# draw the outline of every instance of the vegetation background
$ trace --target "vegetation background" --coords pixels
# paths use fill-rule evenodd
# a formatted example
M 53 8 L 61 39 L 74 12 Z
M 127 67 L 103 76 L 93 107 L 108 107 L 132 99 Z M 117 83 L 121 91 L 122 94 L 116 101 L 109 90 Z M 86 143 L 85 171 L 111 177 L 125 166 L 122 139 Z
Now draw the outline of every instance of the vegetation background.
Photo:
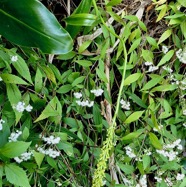
M 115 187 L 186 187 L 186 151 L 185 147 L 186 127 L 186 16 L 186 2 L 182 0 L 169 1 L 165 0 L 144 0 L 140 1 L 122 0 L 101 1 L 91 0 L 72 1 L 56 0 L 21 0 L 17 1 L 5 0 L 0 0 L 0 141 L 0 186 L 7 187 L 16 186 L 27 187 L 31 186 L 52 187 L 60 186 L 85 187 L 98 187 L 102 186 Z

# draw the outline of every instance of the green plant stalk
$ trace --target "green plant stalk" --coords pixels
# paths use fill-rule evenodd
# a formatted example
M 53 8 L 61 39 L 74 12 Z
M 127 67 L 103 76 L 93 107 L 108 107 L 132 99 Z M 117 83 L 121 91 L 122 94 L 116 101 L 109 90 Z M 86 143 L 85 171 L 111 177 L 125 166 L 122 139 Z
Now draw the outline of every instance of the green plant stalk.
M 92 185 L 92 187 L 99 187 L 103 186 L 103 179 L 105 176 L 105 171 L 107 168 L 107 162 L 110 157 L 110 152 L 111 150 L 114 146 L 114 140 L 116 125 L 116 120 L 119 109 L 122 92 L 123 89 L 126 72 L 127 60 L 127 53 L 126 48 L 124 42 L 121 37 L 111 31 L 108 27 L 99 13 L 97 5 L 95 0 L 93 0 L 93 5 L 95 9 L 95 11 L 97 15 L 100 19 L 103 24 L 107 29 L 110 33 L 112 33 L 115 37 L 119 39 L 122 44 L 123 49 L 124 53 L 124 65 L 122 75 L 122 80 L 120 86 L 117 100 L 116 107 L 114 115 L 112 119 L 112 122 L 107 131 L 107 137 L 103 144 L 103 146 L 101 149 L 101 153 L 98 161 L 97 168 L 94 173 Z

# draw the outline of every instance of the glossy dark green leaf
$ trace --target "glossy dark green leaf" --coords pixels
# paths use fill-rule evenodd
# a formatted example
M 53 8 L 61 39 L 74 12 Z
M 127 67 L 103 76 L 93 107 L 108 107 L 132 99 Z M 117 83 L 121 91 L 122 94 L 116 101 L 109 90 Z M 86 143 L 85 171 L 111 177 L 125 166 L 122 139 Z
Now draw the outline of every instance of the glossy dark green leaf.
M 66 23 L 70 25 L 81 26 L 92 26 L 96 20 L 97 17 L 94 15 L 92 14 L 83 13 L 79 14 L 75 14 L 70 16 L 65 19 Z
M 0 2 L 0 34 L 12 42 L 22 46 L 34 47 L 38 47 L 45 53 L 59 54 L 63 54 L 69 52 L 72 48 L 72 40 L 70 36 L 61 26 L 53 14 L 49 12 L 47 8 L 38 1 L 36 0 L 20 0 L 18 1 L 4 0 Z
M 92 0 L 82 0 L 78 7 L 77 8 L 72 14 L 72 15 L 77 14 L 84 13 L 88 13 L 90 10 L 92 4 Z M 83 26 L 77 26 L 67 25 L 66 30 L 68 31 L 72 38 L 75 38 L 78 33 L 79 33 L 82 27 Z

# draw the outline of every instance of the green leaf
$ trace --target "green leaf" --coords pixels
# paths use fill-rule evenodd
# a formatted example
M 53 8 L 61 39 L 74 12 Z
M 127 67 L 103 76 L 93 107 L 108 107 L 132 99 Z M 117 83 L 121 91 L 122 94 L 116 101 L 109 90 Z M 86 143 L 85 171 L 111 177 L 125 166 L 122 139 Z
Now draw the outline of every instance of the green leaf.
M 147 107 L 145 104 L 136 94 L 127 92 L 127 94 L 129 94 L 131 99 L 134 101 L 132 102 L 134 102 L 140 106 L 144 108 L 148 108 Z
M 1 77 L 5 83 L 10 83 L 17 84 L 28 85 L 28 83 L 24 81 L 24 80 L 19 77 L 18 76 L 6 73 L 2 74 L 1 73 Z
M 123 137 L 122 140 L 126 141 L 127 140 L 132 140 L 138 138 L 144 131 L 144 129 L 139 129 L 138 131 L 134 132 L 132 132 Z
M 28 67 L 26 63 L 23 58 L 22 58 L 15 53 L 11 52 L 10 54 L 12 54 L 14 56 L 18 56 L 18 60 L 17 61 L 12 63 L 12 64 L 16 70 L 17 70 L 20 75 L 30 83 L 33 84 L 33 81 L 32 83 L 30 72 Z
M 186 1 L 184 0 L 178 0 L 178 1 L 182 6 L 186 7 Z
M 148 42 L 148 43 L 157 48 L 158 48 L 158 47 L 157 43 L 155 39 L 149 36 L 146 36 L 146 38 Z
M 84 67 L 87 67 L 92 66 L 92 62 L 87 60 L 76 60 L 75 62 Z
M 129 55 L 131 52 L 132 52 L 140 45 L 141 41 L 141 37 L 137 39 L 136 39 L 131 46 L 128 52 Z
M 45 108 L 40 115 L 34 122 L 35 123 L 39 121 L 47 118 L 53 116 L 57 117 L 61 116 L 61 111 L 58 111 L 59 107 L 57 103 L 58 103 L 58 101 L 57 97 L 54 97 L 48 104 Z
M 138 111 L 133 113 L 125 120 L 124 124 L 125 123 L 130 123 L 137 120 L 141 117 L 144 112 L 145 111 Z
M 73 81 L 72 86 L 73 87 L 83 82 L 85 78 L 85 76 L 81 76 L 79 77 Z
M 55 84 L 56 84 L 56 80 L 55 75 L 51 68 L 45 65 L 40 66 L 42 67 L 42 69 L 46 75 L 49 80 L 50 80 Z
M 161 9 L 159 15 L 158 13 L 158 17 L 156 21 L 156 22 L 160 21 L 165 15 L 167 11 L 168 7 L 165 3 L 164 5 L 161 6 Z
M 160 76 L 155 78 L 154 78 L 145 84 L 143 88 L 142 87 L 141 91 L 148 90 L 155 86 L 156 85 L 161 81 L 164 79 Z
M 157 149 L 162 149 L 162 145 L 155 134 L 150 132 L 149 135 L 150 141 L 153 146 Z
M 78 52 L 79 53 L 81 54 L 83 52 L 87 49 L 92 42 L 92 40 L 88 40 L 86 41 L 79 47 Z
M 63 94 L 66 93 L 67 93 L 72 90 L 72 85 L 71 84 L 67 84 L 62 86 L 55 92 Z
M 71 15 L 82 13 L 87 13 L 89 12 L 92 5 L 92 0 L 81 0 L 81 1 L 79 5 Z M 77 26 L 67 25 L 66 29 L 70 34 L 72 38 L 75 38 L 76 36 L 80 31 L 82 27 L 83 26 Z
M 158 45 L 164 41 L 168 38 L 169 38 L 172 33 L 173 32 L 169 29 L 167 30 L 162 34 L 160 38 L 159 37 Z
M 164 85 L 158 86 L 152 89 L 151 92 L 155 92 L 158 91 L 163 92 L 175 90 L 177 87 L 177 85 L 173 84 L 174 85 L 170 84 L 168 84 Z
M 102 120 L 101 111 L 97 104 L 94 104 L 93 107 L 93 116 L 94 124 L 97 128 L 98 132 L 101 132 L 102 130 Z
M 8 158 L 13 158 L 19 156 L 27 150 L 31 143 L 32 142 L 26 142 L 19 141 L 15 142 L 9 142 L 3 146 L 0 150 L 0 154 Z
M 157 66 L 160 66 L 164 64 L 170 60 L 174 54 L 174 50 L 171 50 L 167 53 L 166 53 L 160 61 Z
M 102 71 L 98 68 L 96 68 L 96 73 L 101 80 L 103 80 L 106 84 L 108 82 L 107 78 L 104 72 Z
M 80 13 L 78 14 L 73 14 L 65 19 L 66 23 L 70 25 L 81 26 L 92 26 L 95 22 L 97 18 L 95 15 L 86 13 Z
M 105 5 L 108 6 L 114 6 L 119 4 L 123 1 L 121 0 L 111 0 L 110 2 Z
M 33 155 L 38 166 L 40 168 L 42 162 L 45 156 L 45 155 L 39 152 L 33 151 Z
M 61 143 L 57 144 L 57 146 L 59 149 L 64 151 L 68 156 L 73 157 L 74 157 L 73 145 L 71 143 L 67 142 L 59 142 Z
M 39 68 L 37 68 L 35 78 L 35 82 L 34 87 L 35 85 L 35 91 L 39 93 L 40 93 L 43 86 L 42 75 L 42 74 Z
M 140 78 L 141 74 L 142 73 L 135 73 L 131 75 L 130 75 L 126 78 L 124 82 L 124 86 L 129 85 L 134 82 L 138 80 Z
M 7 179 L 11 184 L 16 185 L 22 187 L 30 187 L 29 183 L 28 178 L 25 171 L 21 168 L 13 164 L 6 164 L 4 168 L 5 170 L 5 174 Z
M 72 40 L 70 36 L 62 27 L 57 20 L 53 14 L 49 12 L 47 8 L 41 3 L 35 0 L 20 0 L 18 1 L 4 0 L 0 2 L 0 34 L 12 42 L 22 46 L 37 47 L 41 49 L 44 53 L 55 54 L 63 54 L 68 52 L 72 50 Z M 26 11 L 24 10 L 26 6 Z
M 121 163 L 117 163 L 117 167 L 118 165 L 119 167 L 125 174 L 129 175 L 133 173 L 135 169 L 134 170 L 134 166 L 130 165 L 126 165 L 125 163 L 125 165 Z
M 183 34 L 185 39 L 186 39 L 186 21 L 182 21 L 180 25 L 182 33 Z
M 146 155 L 144 155 L 142 160 L 143 162 L 143 167 L 145 171 L 148 167 L 150 167 L 150 160 L 151 162 L 150 156 Z
M 16 118 L 16 124 L 17 124 L 21 117 L 22 116 L 22 112 L 19 112 L 15 109 L 13 107 L 15 105 L 20 101 L 21 101 L 21 93 L 18 88 L 17 85 L 13 84 L 6 84 L 8 98 L 10 102 L 15 114 Z

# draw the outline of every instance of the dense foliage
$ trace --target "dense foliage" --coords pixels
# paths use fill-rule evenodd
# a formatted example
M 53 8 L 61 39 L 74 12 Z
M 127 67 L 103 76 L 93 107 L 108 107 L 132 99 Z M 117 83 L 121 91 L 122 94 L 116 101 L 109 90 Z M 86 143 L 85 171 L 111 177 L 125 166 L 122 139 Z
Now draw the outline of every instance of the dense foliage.
M 13 2 L 9 0 L 1 0 L 0 5 L 0 32 L 1 36 L 0 47 L 0 186 L 16 186 L 27 187 L 32 186 L 53 187 L 57 186 L 88 187 L 98 187 L 102 186 L 115 187 L 186 187 L 186 152 L 185 148 L 186 124 L 186 20 L 185 10 L 186 4 L 184 0 L 170 1 L 139 1 L 115 0 L 100 2 L 93 0 L 82 0 L 75 10 L 69 3 L 65 7 L 63 2 L 50 0 L 46 6 L 35 0 L 23 0 Z M 67 16 L 57 20 L 49 10 L 54 4 L 63 10 L 67 10 Z M 36 19 L 30 19 L 30 12 L 32 12 Z M 74 43 L 74 47 L 72 51 L 72 43 Z

